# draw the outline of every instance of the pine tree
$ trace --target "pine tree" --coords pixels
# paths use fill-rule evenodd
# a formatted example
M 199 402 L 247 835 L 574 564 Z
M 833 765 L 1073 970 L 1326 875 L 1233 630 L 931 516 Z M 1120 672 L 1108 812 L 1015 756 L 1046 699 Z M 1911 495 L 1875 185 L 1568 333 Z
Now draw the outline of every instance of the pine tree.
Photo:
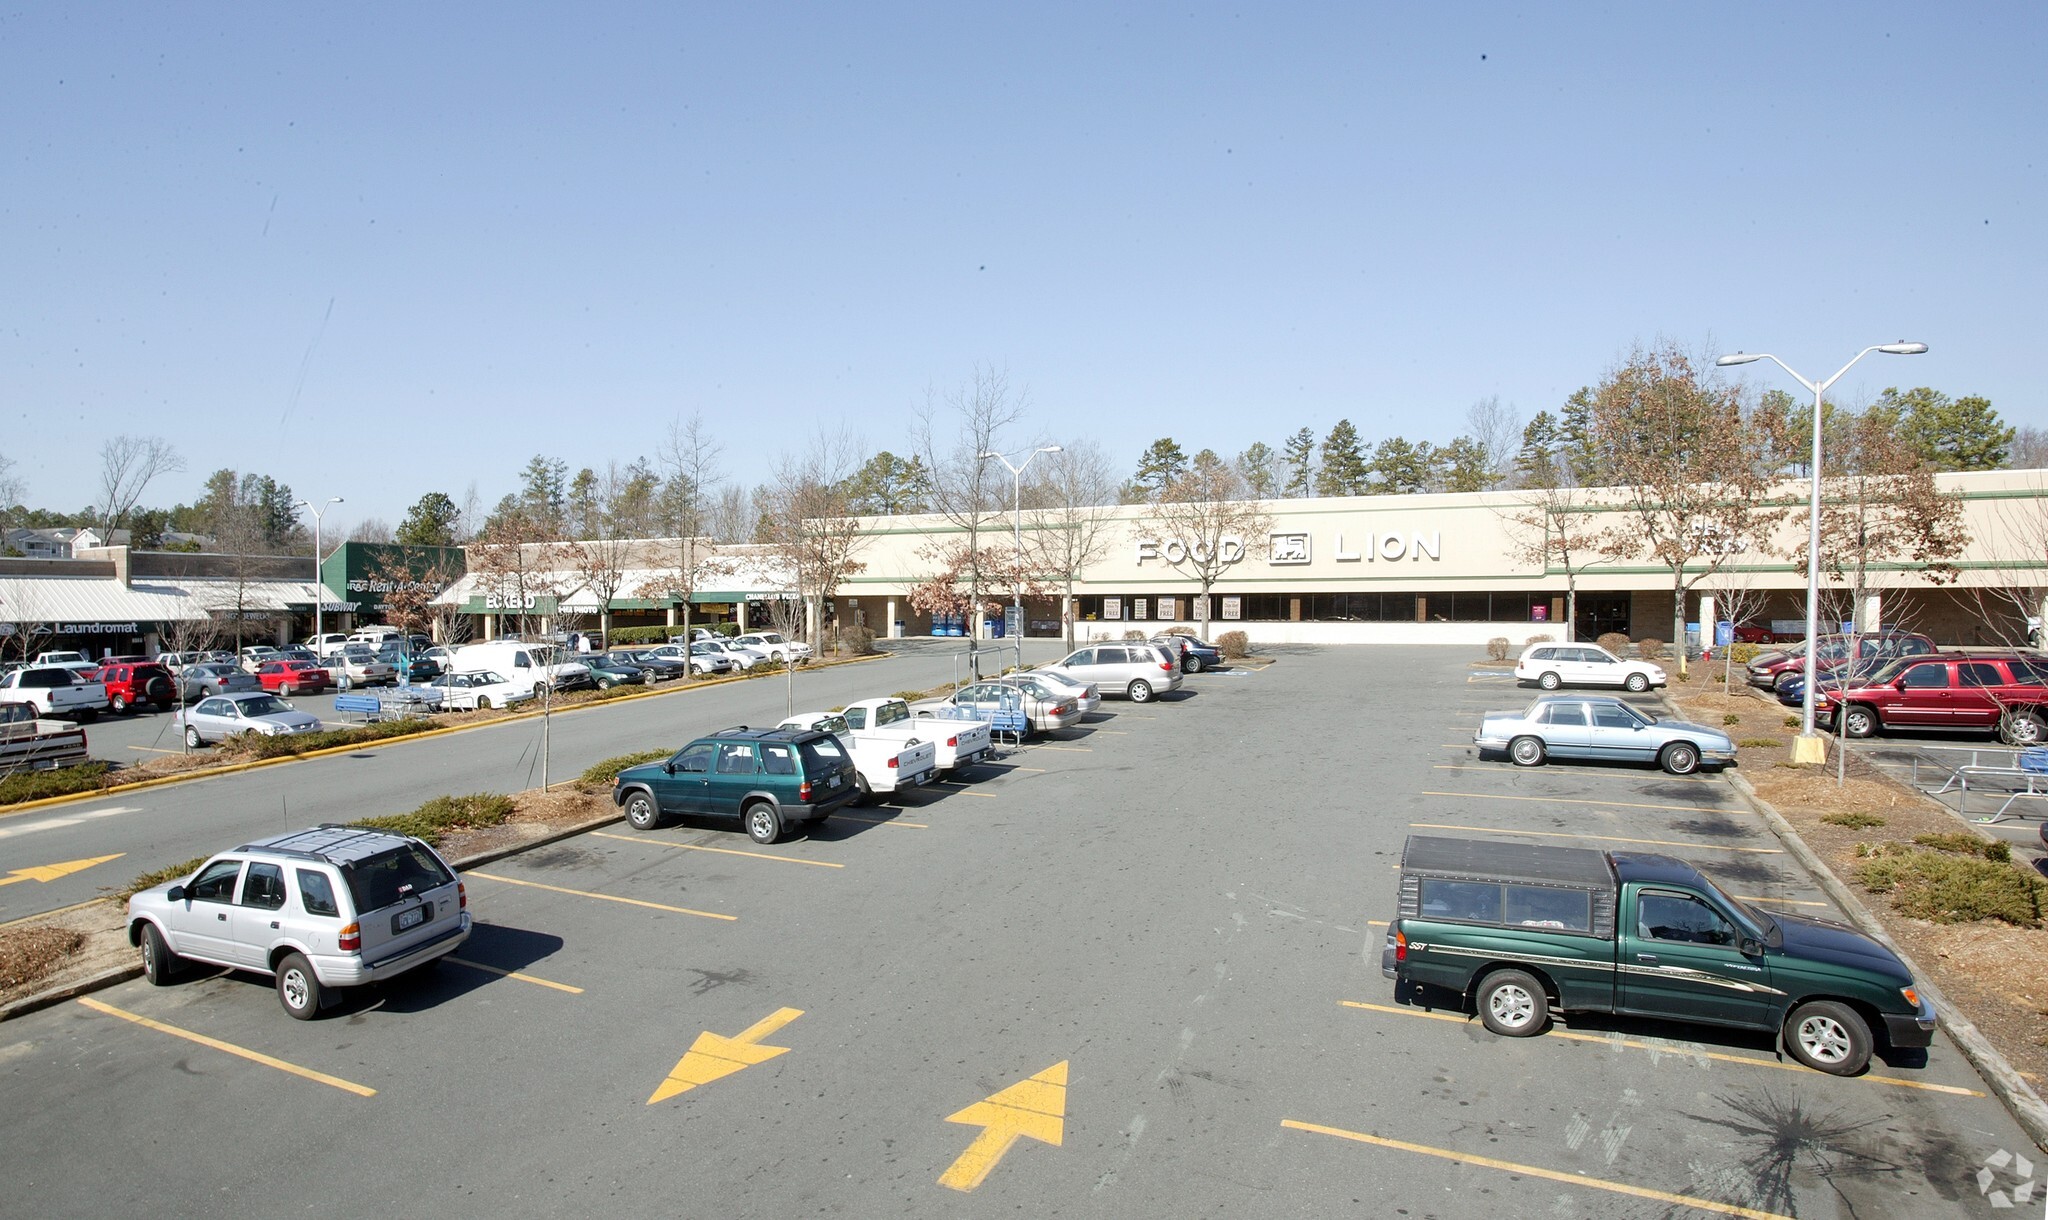
M 1583 387 L 1567 399 L 1561 413 L 1559 455 L 1562 467 L 1579 486 L 1601 485 L 1610 479 L 1599 445 L 1593 421 L 1596 397 L 1592 387 Z
M 1413 494 L 1425 491 L 1429 480 L 1428 462 L 1430 449 L 1426 442 L 1421 448 L 1398 436 L 1383 441 L 1376 447 L 1370 466 L 1373 490 L 1381 494 Z
M 1536 489 L 1552 489 L 1563 485 L 1564 468 L 1560 458 L 1562 434 L 1555 418 L 1547 411 L 1539 411 L 1524 428 L 1521 446 L 1514 460 L 1514 467 L 1520 487 Z
M 1303 427 L 1284 442 L 1281 458 L 1284 474 L 1282 493 L 1289 497 L 1307 497 L 1313 494 L 1315 437 L 1311 429 Z
M 396 540 L 399 544 L 421 546 L 450 546 L 456 544 L 455 531 L 459 510 L 450 497 L 440 492 L 430 492 L 415 502 L 396 532 Z
M 2002 421 L 1988 399 L 1976 395 L 1955 399 L 1930 388 L 1921 387 L 1902 393 L 1895 388 L 1886 389 L 1876 404 L 1899 411 L 1899 437 L 1939 470 L 1958 471 L 1998 469 L 2004 466 L 2016 433 Z
M 1485 491 L 1500 479 L 1491 468 L 1490 456 L 1483 445 L 1472 437 L 1461 435 L 1435 453 L 1434 469 L 1431 474 L 1431 490 L 1459 493 Z
M 1318 495 L 1341 496 L 1366 494 L 1369 482 L 1367 465 L 1358 433 L 1348 419 L 1340 419 L 1321 443 L 1320 468 L 1315 482 Z
M 1236 465 L 1255 499 L 1274 499 L 1279 493 L 1280 481 L 1277 469 L 1277 456 L 1274 450 L 1263 442 L 1255 442 L 1238 456 Z
M 1178 444 L 1170 436 L 1157 439 L 1141 456 L 1134 475 L 1124 489 L 1125 501 L 1134 503 L 1154 500 L 1170 485 L 1188 470 L 1188 459 Z

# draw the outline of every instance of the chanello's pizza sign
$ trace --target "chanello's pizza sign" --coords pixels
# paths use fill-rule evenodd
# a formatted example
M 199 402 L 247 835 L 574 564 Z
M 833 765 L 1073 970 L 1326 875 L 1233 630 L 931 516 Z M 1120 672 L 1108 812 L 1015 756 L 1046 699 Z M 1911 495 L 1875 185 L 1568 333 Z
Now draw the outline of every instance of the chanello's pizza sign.
M 1334 532 L 1326 555 L 1332 562 L 1441 561 L 1441 531 L 1387 531 L 1355 535 L 1349 545 L 1343 532 Z M 1207 564 L 1213 554 L 1226 567 L 1248 558 L 1247 540 L 1239 536 L 1225 534 L 1213 545 L 1207 540 L 1186 541 L 1176 538 L 1137 537 L 1133 543 L 1137 566 L 1150 562 L 1178 565 L 1191 561 Z M 1318 549 L 1312 531 L 1271 531 L 1266 538 L 1265 562 L 1272 566 L 1302 566 L 1312 564 Z

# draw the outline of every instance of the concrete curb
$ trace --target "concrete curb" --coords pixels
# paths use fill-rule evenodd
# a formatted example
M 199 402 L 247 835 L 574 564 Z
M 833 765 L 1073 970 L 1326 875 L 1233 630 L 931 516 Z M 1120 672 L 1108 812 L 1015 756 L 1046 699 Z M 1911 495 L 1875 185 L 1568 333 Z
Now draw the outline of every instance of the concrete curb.
M 1946 1000 L 1927 975 L 1890 936 L 1851 888 L 1839 879 L 1770 803 L 1762 799 L 1744 776 L 1727 771 L 1732 788 L 1767 822 L 1771 829 L 1859 929 L 1897 954 L 1936 1008 L 1940 1025 L 2038 1148 L 2048 1151 L 2048 1104 L 1968 1018 Z
M 48 1008 L 83 995 L 113 986 L 143 975 L 138 961 L 0 1006 L 0 1023 Z M 610 815 L 575 824 L 537 839 L 448 861 L 450 867 L 461 873 L 528 851 L 555 843 L 623 820 L 622 815 Z
M 396 745 L 478 730 L 539 716 L 541 710 L 534 708 L 478 723 L 441 726 L 416 733 L 264 759 L 250 760 L 133 781 L 98 789 L 0 806 L 0 819 L 40 809 L 108 798 L 147 789 L 229 775 L 254 769 Z M 590 709 L 649 698 L 681 694 L 737 682 L 765 679 L 773 675 L 736 675 L 698 680 L 686 686 L 642 691 L 554 710 L 553 715 L 568 715 Z M 894 654 L 882 653 L 860 657 L 805 663 L 806 671 L 888 659 Z

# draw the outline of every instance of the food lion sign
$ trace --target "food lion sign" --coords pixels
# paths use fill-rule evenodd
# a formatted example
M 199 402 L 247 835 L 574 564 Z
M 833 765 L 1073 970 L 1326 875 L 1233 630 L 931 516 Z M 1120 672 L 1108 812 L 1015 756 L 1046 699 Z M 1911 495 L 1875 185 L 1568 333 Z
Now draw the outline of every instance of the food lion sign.
M 1441 561 L 1441 532 L 1407 531 L 1370 532 L 1348 547 L 1343 532 L 1335 532 L 1329 556 L 1333 562 L 1393 562 L 1405 559 Z M 1206 565 L 1212 553 L 1210 542 L 1138 537 L 1134 540 L 1135 562 L 1140 568 L 1147 560 L 1177 566 L 1190 560 Z M 1267 563 L 1272 566 L 1305 566 L 1314 563 L 1315 543 L 1309 531 L 1274 531 L 1268 534 Z M 1217 541 L 1214 552 L 1225 567 L 1245 559 L 1247 548 L 1244 538 L 1227 534 Z

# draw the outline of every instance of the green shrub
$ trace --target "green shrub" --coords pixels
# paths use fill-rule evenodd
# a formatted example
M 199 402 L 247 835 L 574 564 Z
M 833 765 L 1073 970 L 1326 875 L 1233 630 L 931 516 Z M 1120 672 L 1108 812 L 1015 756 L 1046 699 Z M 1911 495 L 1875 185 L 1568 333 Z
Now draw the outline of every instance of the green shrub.
M 106 778 L 111 769 L 109 762 L 93 761 L 72 767 L 16 773 L 0 781 L 0 805 L 14 804 L 46 798 L 98 790 L 106 786 Z
M 2010 845 L 2000 840 L 1989 840 L 1967 832 L 1946 832 L 1916 835 L 1913 841 L 1916 845 L 1952 854 L 1980 856 L 1988 860 L 2005 862 L 2011 859 Z
M 1618 656 L 1625 655 L 1630 645 L 1630 640 L 1625 634 L 1617 632 L 1610 632 L 1599 635 L 1596 642 L 1599 646 Z
M 349 825 L 409 835 L 435 844 L 445 832 L 500 825 L 514 813 L 514 802 L 507 796 L 486 793 L 461 796 L 440 796 L 428 801 L 409 813 L 356 820 Z
M 1741 717 L 1738 713 L 1724 713 L 1723 720 L 1724 725 L 1737 725 L 1741 723 Z
M 1890 895 L 1893 907 L 1903 914 L 1941 924 L 1996 920 L 2024 928 L 2039 928 L 2048 891 L 2048 882 L 2009 863 L 1889 843 L 1859 846 L 1858 852 L 1866 858 L 1857 867 L 1857 880 L 1870 892 Z
M 424 718 L 407 718 L 378 722 L 336 730 L 326 730 L 306 734 L 267 736 L 252 733 L 229 739 L 220 746 L 223 753 L 241 753 L 257 759 L 291 756 L 329 748 L 368 743 L 419 734 L 437 728 L 436 723 Z
M 721 622 L 713 625 L 712 629 L 722 636 L 729 639 L 734 638 L 744 633 L 737 622 Z
M 1507 637 L 1499 636 L 1490 638 L 1486 646 L 1489 659 L 1495 662 L 1505 662 L 1509 657 L 1512 646 L 1511 642 Z
M 1240 630 L 1226 631 L 1218 636 L 1215 643 L 1224 658 L 1229 659 L 1241 659 L 1250 655 L 1250 646 L 1246 633 Z
M 649 626 L 614 628 L 609 637 L 608 643 L 613 646 L 658 644 L 667 642 L 669 634 L 680 632 L 680 627 L 657 626 Z
M 1754 737 L 1740 740 L 1739 746 L 1745 748 L 1773 748 L 1782 744 L 1779 740 L 1771 738 Z
M 207 858 L 203 856 L 190 859 L 179 864 L 146 872 L 138 876 L 114 896 L 116 902 L 124 903 L 134 894 L 164 883 L 183 879 L 195 873 L 205 862 Z
M 653 749 L 613 757 L 602 760 L 588 768 L 579 778 L 582 783 L 593 786 L 608 787 L 615 781 L 619 773 L 629 767 L 660 761 L 669 757 L 672 751 L 665 749 Z
M 1876 815 L 1851 811 L 1843 811 L 1821 815 L 1820 822 L 1854 829 L 1875 828 L 1886 825 L 1886 819 Z
M 1795 729 L 1801 727 L 1802 723 L 1801 716 L 1797 715 L 1789 714 L 1782 718 L 1783 727 L 1790 729 Z
M 1727 656 L 1734 665 L 1745 665 L 1751 661 L 1763 651 L 1762 646 L 1752 643 L 1735 643 L 1728 647 Z

